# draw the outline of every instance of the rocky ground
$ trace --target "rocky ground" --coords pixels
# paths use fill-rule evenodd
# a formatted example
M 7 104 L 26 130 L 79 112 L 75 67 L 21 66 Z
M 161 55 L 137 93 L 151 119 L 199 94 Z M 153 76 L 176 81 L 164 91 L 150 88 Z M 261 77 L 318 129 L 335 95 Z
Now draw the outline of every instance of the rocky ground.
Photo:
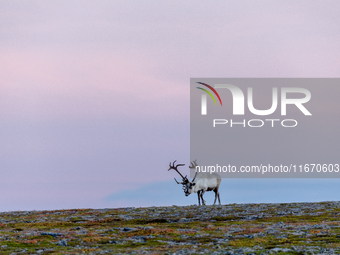
M 4 212 L 0 213 L 0 254 L 126 254 L 300 254 L 329 254 L 340 253 L 340 202 L 323 202 L 321 203 L 261 204 L 232 204 L 220 206 L 154 207 L 140 208 L 96 209 L 81 209 L 69 210 Z

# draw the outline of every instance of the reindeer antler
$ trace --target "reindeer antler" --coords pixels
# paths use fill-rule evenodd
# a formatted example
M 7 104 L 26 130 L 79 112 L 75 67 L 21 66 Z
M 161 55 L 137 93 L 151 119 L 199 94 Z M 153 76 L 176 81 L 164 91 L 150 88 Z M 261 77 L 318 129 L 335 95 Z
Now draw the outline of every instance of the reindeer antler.
M 190 168 L 193 169 L 191 168 L 196 168 L 197 164 L 196 161 L 198 160 L 195 160 L 191 162 L 191 166 L 188 167 Z
M 175 162 L 177 161 L 176 159 L 173 163 L 172 167 L 171 164 L 171 162 L 170 162 L 168 171 L 172 169 L 178 172 L 180 176 L 184 179 L 183 175 L 181 174 L 177 168 L 179 166 L 183 166 L 186 164 L 179 164 L 175 166 Z
M 187 176 L 183 177 L 183 176 L 179 171 L 177 168 L 179 166 L 183 166 L 186 164 L 177 164 L 175 167 L 175 162 L 177 161 L 176 159 L 173 163 L 173 165 L 171 165 L 171 162 L 170 162 L 168 171 L 172 169 L 174 170 L 182 177 L 183 181 L 184 182 L 179 183 L 181 182 L 179 182 L 174 178 L 177 184 L 184 184 L 188 182 Z
M 197 171 L 196 168 L 197 164 L 196 161 L 198 160 L 195 160 L 191 162 L 191 166 L 188 167 L 191 169 L 195 169 L 195 175 L 192 181 L 190 182 L 194 182 L 197 175 Z
M 176 180 L 176 178 L 173 179 L 175 180 L 177 184 L 183 184 L 183 182 L 181 183 Z

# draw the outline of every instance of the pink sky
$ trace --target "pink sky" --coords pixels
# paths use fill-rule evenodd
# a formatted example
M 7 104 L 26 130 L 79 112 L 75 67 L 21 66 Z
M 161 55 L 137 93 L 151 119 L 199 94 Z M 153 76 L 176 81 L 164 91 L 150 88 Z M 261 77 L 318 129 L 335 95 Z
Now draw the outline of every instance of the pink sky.
M 162 2 L 156 1 L 69 1 L 61 3 L 57 1 L 0 2 L 0 125 L 1 152 L 0 167 L 2 174 L 0 189 L 6 196 L 0 199 L 3 210 L 84 207 L 113 207 L 120 206 L 102 199 L 122 189 L 129 189 L 153 182 L 172 179 L 166 172 L 169 160 L 189 161 L 189 77 L 338 77 L 340 72 L 340 20 L 339 16 L 340 2 L 334 1 L 218 1 L 213 2 L 181 1 Z

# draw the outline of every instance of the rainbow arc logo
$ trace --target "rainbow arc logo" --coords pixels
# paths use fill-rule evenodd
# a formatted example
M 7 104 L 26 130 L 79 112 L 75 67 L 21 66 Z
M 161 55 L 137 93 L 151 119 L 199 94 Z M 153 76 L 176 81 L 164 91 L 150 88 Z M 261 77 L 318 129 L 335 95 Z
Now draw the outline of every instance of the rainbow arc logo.
M 197 82 L 197 83 L 205 86 L 211 90 L 218 98 L 221 105 L 222 107 L 222 102 L 220 97 L 216 90 L 211 86 L 207 84 L 201 82 Z M 216 106 L 217 104 L 217 103 L 212 93 L 206 89 L 199 87 L 197 87 L 197 88 L 206 92 L 213 100 L 215 104 Z

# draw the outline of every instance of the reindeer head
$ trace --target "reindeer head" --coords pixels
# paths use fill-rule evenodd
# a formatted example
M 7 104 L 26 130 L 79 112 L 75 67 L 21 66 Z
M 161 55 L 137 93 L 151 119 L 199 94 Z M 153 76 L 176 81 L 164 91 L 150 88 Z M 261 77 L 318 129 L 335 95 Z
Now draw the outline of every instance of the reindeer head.
M 187 176 L 183 177 L 183 176 L 179 171 L 177 168 L 179 166 L 183 166 L 186 164 L 179 164 L 175 166 L 175 162 L 177 161 L 176 159 L 173 163 L 173 165 L 171 165 L 171 162 L 170 162 L 168 171 L 172 169 L 176 171 L 182 178 L 182 182 L 179 182 L 174 178 L 177 184 L 182 184 L 183 186 L 187 184 L 190 181 L 187 178 Z
M 194 177 L 192 181 L 191 182 L 189 181 L 185 184 L 183 185 L 183 189 L 186 196 L 188 196 L 195 191 L 193 191 L 193 187 L 196 185 L 195 181 L 197 174 L 197 172 L 196 172 Z M 196 161 L 198 160 L 193 160 L 195 161 L 191 162 L 191 166 L 188 167 L 191 169 L 196 169 L 197 164 Z

